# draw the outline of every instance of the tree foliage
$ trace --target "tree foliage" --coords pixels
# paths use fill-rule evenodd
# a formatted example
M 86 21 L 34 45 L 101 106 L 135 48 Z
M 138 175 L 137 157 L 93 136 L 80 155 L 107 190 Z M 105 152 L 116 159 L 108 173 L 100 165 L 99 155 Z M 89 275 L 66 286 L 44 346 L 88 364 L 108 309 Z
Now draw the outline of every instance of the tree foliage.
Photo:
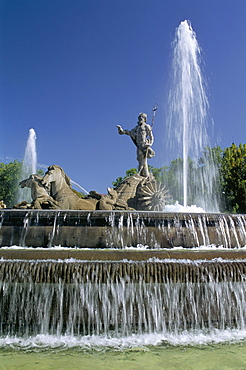
M 239 144 L 239 146 L 233 143 L 232 145 L 224 150 L 222 164 L 221 168 L 223 189 L 225 197 L 225 205 L 226 209 L 230 212 L 237 213 L 246 213 L 246 144 Z
M 0 200 L 3 200 L 7 207 L 12 207 L 16 202 L 16 198 L 19 187 L 19 181 L 21 172 L 21 168 L 22 166 L 21 162 L 15 161 L 9 163 L 8 164 L 0 163 Z

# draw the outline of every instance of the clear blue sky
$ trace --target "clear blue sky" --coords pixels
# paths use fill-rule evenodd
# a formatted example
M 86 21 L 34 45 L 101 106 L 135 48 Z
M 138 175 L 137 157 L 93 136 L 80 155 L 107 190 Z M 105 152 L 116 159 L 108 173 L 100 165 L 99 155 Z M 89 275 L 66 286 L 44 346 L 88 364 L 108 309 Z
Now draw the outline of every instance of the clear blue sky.
M 71 178 L 88 190 L 94 189 L 104 194 L 115 178 L 124 175 L 126 170 L 137 166 L 135 148 L 129 137 L 118 135 L 115 125 L 120 124 L 125 128 L 131 129 L 135 126 L 138 113 L 142 111 L 148 113 L 151 122 L 152 106 L 157 102 L 159 106 L 154 127 L 156 157 L 150 160 L 149 164 L 159 167 L 165 164 L 165 128 L 166 100 L 172 53 L 171 45 L 177 26 L 185 19 L 190 21 L 203 52 L 205 77 L 207 81 L 211 115 L 214 121 L 214 135 L 217 143 L 223 148 L 235 143 L 246 142 L 246 0 L 59 0 L 0 0 L 0 135 L 1 139 L 0 161 L 8 157 L 22 160 L 29 129 L 34 128 L 37 134 L 38 163 L 48 165 L 59 164 Z

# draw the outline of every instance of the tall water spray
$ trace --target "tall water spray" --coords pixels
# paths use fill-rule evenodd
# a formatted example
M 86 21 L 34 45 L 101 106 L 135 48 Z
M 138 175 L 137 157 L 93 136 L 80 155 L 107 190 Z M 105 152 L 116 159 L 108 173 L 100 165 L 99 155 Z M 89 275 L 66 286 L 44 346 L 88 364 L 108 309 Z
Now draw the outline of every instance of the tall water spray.
M 182 158 L 182 172 L 179 177 L 180 183 L 182 180 L 183 188 L 183 193 L 182 197 L 184 207 L 187 207 L 189 197 L 198 205 L 208 211 L 219 211 L 214 192 L 213 186 L 215 182 L 216 172 L 214 163 L 211 159 L 210 153 L 203 158 L 203 163 L 199 165 L 199 159 L 203 153 L 204 149 L 210 147 L 207 131 L 207 126 L 209 118 L 209 104 L 206 92 L 204 80 L 201 69 L 201 50 L 197 41 L 196 36 L 189 22 L 185 20 L 177 28 L 173 45 L 173 56 L 171 85 L 168 98 L 169 109 L 167 122 L 168 136 L 168 142 L 171 147 L 169 151 L 175 150 L 175 158 L 178 156 Z
M 20 180 L 22 180 L 28 178 L 31 174 L 35 174 L 37 169 L 37 162 L 36 141 L 36 135 L 35 131 L 32 127 L 29 131 L 29 134 L 26 146 L 23 160 L 22 165 L 21 177 Z M 25 200 L 29 202 L 31 201 L 31 198 L 30 189 L 26 188 L 22 189 L 20 189 L 18 195 L 18 202 Z

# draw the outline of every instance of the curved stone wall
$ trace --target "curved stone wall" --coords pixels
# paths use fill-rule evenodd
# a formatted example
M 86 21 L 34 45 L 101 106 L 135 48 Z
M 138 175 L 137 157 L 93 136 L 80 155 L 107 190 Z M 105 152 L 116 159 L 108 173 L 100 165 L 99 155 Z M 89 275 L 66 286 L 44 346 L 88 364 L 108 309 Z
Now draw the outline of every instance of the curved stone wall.
M 163 248 L 181 247 L 190 248 L 206 245 L 222 246 L 226 248 L 239 248 L 246 245 L 246 215 L 208 214 L 195 214 L 134 211 L 76 211 L 54 210 L 3 210 L 0 214 L 0 246 L 7 246 L 16 245 L 28 247 L 49 247 L 56 246 L 84 248 L 119 248 L 145 246 L 150 249 Z
M 180 246 L 187 248 L 197 247 L 203 245 L 209 245 L 222 246 L 226 248 L 239 248 L 246 245 L 246 215 L 210 214 L 197 214 L 153 212 L 127 211 L 67 211 L 51 210 L 47 211 L 29 210 L 2 210 L 0 216 L 0 246 L 19 245 L 29 247 L 50 247 L 60 245 L 64 247 L 93 248 L 120 248 L 143 245 L 151 249 L 160 248 L 170 248 Z

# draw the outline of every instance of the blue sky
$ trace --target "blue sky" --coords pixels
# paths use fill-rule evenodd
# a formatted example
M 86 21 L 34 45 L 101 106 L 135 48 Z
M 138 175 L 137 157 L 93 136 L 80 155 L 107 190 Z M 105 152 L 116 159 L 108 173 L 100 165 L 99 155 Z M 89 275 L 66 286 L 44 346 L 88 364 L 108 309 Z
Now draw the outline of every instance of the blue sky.
M 118 135 L 115 125 L 120 124 L 125 128 L 131 129 L 135 126 L 138 113 L 143 111 L 148 114 L 151 122 L 152 107 L 156 102 L 159 106 L 154 127 L 155 142 L 153 148 L 157 155 L 148 162 L 156 168 L 167 163 L 165 121 L 167 109 L 168 80 L 172 56 L 171 46 L 176 28 L 185 19 L 190 21 L 203 52 L 204 72 L 207 83 L 211 115 L 214 121 L 214 137 L 212 145 L 218 144 L 223 148 L 235 143 L 245 143 L 246 93 L 246 0 L 58 0 L 0 0 L 0 134 L 1 138 L 0 161 L 7 157 L 19 160 L 23 157 L 29 129 L 34 128 L 37 135 L 37 145 L 38 163 L 48 165 L 59 164 L 71 178 L 87 189 L 107 193 L 106 188 L 119 176 L 124 175 L 126 170 L 137 166 L 135 148 L 129 137 Z

